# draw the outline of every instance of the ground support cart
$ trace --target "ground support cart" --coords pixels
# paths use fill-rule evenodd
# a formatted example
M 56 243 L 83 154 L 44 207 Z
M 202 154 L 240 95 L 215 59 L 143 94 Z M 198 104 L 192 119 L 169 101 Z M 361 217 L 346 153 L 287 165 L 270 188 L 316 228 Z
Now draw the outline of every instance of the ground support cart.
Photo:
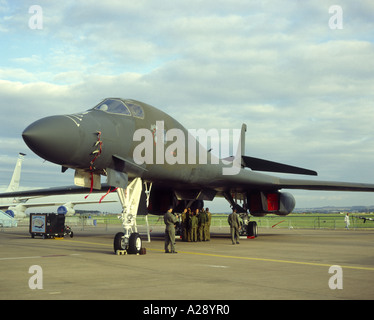
M 44 238 L 64 237 L 66 231 L 65 224 L 65 214 L 58 214 L 50 213 L 40 214 L 30 213 L 30 222 L 29 231 L 33 239 L 36 236 L 40 236 Z

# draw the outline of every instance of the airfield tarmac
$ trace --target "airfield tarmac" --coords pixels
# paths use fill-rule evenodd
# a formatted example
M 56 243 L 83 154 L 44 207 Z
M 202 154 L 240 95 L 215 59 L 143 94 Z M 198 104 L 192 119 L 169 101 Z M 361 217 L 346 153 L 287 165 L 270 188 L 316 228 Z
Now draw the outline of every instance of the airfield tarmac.
M 275 229 L 260 228 L 258 239 L 241 239 L 240 245 L 232 245 L 228 228 L 213 228 L 210 242 L 187 243 L 177 239 L 176 244 L 178 254 L 164 254 L 163 227 L 153 228 L 150 244 L 147 240 L 145 229 L 139 228 L 147 251 L 146 255 L 115 255 L 112 250 L 114 233 L 122 230 L 118 226 L 103 229 L 93 227 L 82 231 L 73 228 L 75 238 L 52 239 L 31 238 L 26 227 L 0 230 L 0 299 L 81 299 L 162 300 L 241 300 L 260 299 L 295 300 L 374 299 L 374 231 Z M 330 290 L 329 279 L 335 275 L 328 272 L 332 265 L 339 265 L 343 271 L 342 283 L 343 289 Z M 42 289 L 29 289 L 29 279 L 34 275 L 28 271 L 33 264 L 42 267 Z

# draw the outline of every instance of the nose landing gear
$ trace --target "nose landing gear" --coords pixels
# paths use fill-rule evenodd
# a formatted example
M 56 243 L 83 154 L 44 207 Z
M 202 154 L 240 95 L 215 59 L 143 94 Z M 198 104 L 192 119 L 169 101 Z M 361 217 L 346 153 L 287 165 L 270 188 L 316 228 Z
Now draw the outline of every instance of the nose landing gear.
M 142 189 L 142 182 L 141 178 L 135 178 L 127 187 L 126 189 L 118 188 L 117 191 L 123 210 L 122 214 L 119 217 L 122 221 L 124 232 L 119 232 L 115 235 L 113 243 L 114 251 L 117 254 L 121 254 L 125 253 L 132 254 L 137 254 L 141 253 L 142 249 L 142 240 L 139 233 L 137 229 L 136 220 Z

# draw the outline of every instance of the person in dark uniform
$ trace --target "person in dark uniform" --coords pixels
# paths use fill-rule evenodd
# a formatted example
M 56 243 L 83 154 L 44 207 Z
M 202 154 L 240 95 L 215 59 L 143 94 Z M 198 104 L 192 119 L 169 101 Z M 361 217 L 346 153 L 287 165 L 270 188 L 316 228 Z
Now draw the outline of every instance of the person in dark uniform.
M 206 224 L 206 232 L 205 230 L 206 236 L 206 241 L 210 241 L 210 230 L 211 220 L 212 216 L 209 210 L 209 208 L 206 208 L 206 213 L 208 220 Z
M 188 216 L 187 209 L 184 209 L 183 213 L 181 215 L 181 222 L 182 230 L 181 234 L 182 238 L 182 241 L 186 242 L 188 239 L 187 235 L 188 225 Z
M 198 224 L 198 218 L 197 213 L 198 215 L 198 208 L 192 215 L 190 220 L 191 236 L 191 240 L 192 242 L 196 242 L 198 240 L 197 236 Z
M 187 211 L 187 217 L 188 215 L 187 224 L 187 240 L 188 242 L 192 242 L 192 218 L 193 214 L 190 208 L 188 208 Z
M 202 209 L 199 215 L 199 220 L 198 218 L 199 223 L 198 230 L 198 241 L 207 241 L 206 228 L 206 224 L 208 220 L 208 217 L 204 209 Z
M 164 218 L 164 222 L 166 226 L 165 233 L 165 253 L 177 253 L 175 250 L 175 225 L 178 221 L 178 216 L 173 215 L 172 212 L 173 208 L 171 206 L 168 211 L 165 213 Z M 169 245 L 170 244 L 171 249 L 169 252 Z
M 230 230 L 231 234 L 232 244 L 235 244 L 235 240 L 236 240 L 236 244 L 239 244 L 239 227 L 240 229 L 239 219 L 235 209 L 232 210 L 234 211 L 230 214 L 228 218 L 228 222 L 230 226 Z

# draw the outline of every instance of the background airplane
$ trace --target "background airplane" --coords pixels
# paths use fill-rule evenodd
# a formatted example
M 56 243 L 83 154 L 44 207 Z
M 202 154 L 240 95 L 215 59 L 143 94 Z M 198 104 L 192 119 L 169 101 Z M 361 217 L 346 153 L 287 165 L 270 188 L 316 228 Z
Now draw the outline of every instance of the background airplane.
M 92 200 L 80 200 L 64 201 L 55 197 L 43 197 L 39 195 L 37 196 L 28 196 L 4 198 L 0 199 L 0 210 L 6 210 L 2 214 L 16 219 L 22 219 L 26 217 L 25 211 L 29 208 L 52 207 L 57 207 L 57 213 L 64 214 L 68 216 L 71 216 L 75 214 L 74 206 L 80 204 L 87 204 L 98 203 L 100 199 Z M 24 152 L 19 154 L 14 170 L 10 183 L 6 191 L 8 193 L 14 193 L 19 191 L 20 182 L 22 165 L 25 156 Z M 102 203 L 114 202 L 119 201 L 116 199 L 102 199 Z M 30 190 L 22 191 L 27 194 Z
M 135 100 L 114 98 L 107 98 L 90 110 L 77 114 L 54 116 L 41 119 L 28 126 L 23 133 L 23 138 L 31 150 L 44 159 L 62 166 L 62 173 L 71 168 L 75 170 L 75 186 L 53 188 L 23 192 L 2 194 L 0 197 L 27 195 L 37 195 L 91 192 L 102 192 L 116 188 L 123 208 L 122 218 L 125 233 L 117 233 L 114 239 L 114 249 L 129 249 L 136 252 L 141 249 L 141 240 L 136 228 L 136 213 L 163 214 L 170 205 L 177 211 L 185 207 L 203 208 L 203 200 L 212 200 L 216 197 L 223 197 L 239 212 L 248 212 L 254 216 L 261 216 L 270 213 L 287 216 L 295 208 L 295 200 L 291 193 L 279 191 L 284 189 L 328 190 L 347 191 L 374 191 L 374 184 L 367 184 L 282 178 L 258 172 L 263 171 L 310 175 L 317 175 L 315 171 L 251 157 L 245 156 L 244 144 L 246 125 L 242 125 L 238 150 L 235 156 L 224 159 L 216 159 L 209 150 L 204 149 L 197 143 L 193 144 L 194 148 L 185 152 L 181 151 L 177 133 L 182 133 L 185 146 L 192 142 L 189 132 L 179 122 L 160 110 L 147 104 Z M 248 224 L 248 233 L 257 233 L 257 227 L 254 221 Z M 101 175 L 107 176 L 107 184 L 101 185 Z M 164 160 L 168 157 L 175 162 L 171 164 Z M 202 156 L 208 162 L 198 163 Z M 137 135 L 140 129 L 143 135 Z

